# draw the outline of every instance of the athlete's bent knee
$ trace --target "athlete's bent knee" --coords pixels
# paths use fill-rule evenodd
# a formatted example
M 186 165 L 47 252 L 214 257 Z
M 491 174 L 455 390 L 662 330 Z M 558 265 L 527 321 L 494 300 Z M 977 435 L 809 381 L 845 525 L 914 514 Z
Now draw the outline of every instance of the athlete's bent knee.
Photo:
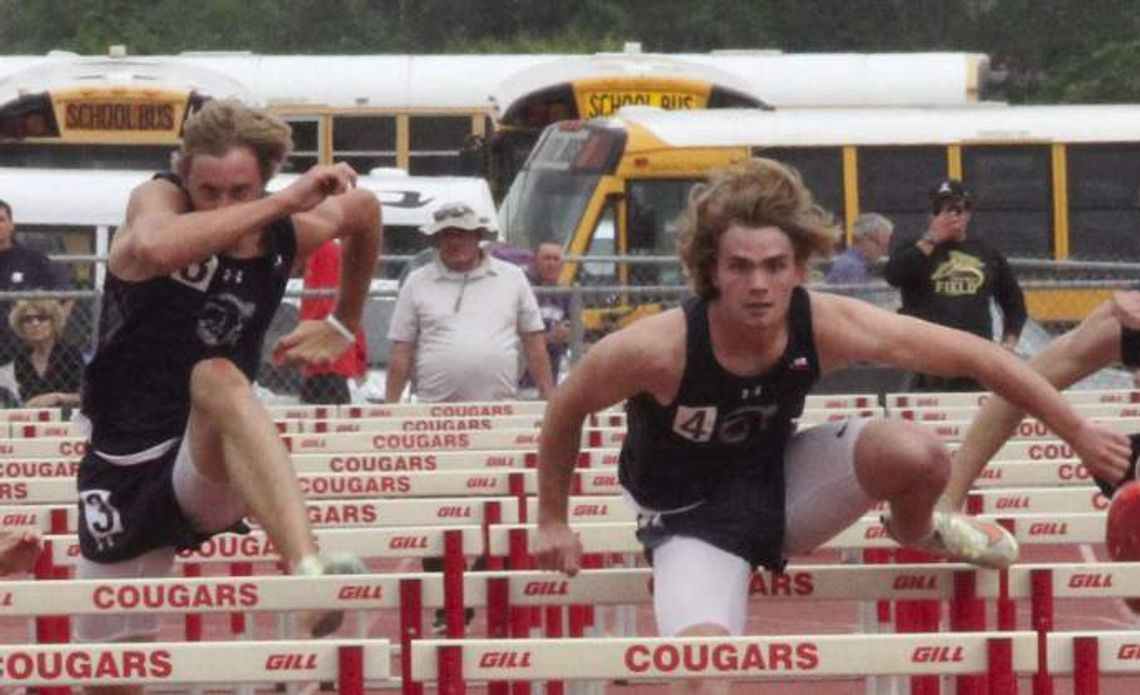
M 251 384 L 244 374 L 231 360 L 224 358 L 210 358 L 197 363 L 192 370 L 190 380 L 191 399 L 197 407 L 220 400 L 227 401 L 237 395 L 251 392 Z
M 949 452 L 943 443 L 933 434 L 924 430 L 909 437 L 896 451 L 894 470 L 896 475 L 912 484 L 917 483 L 925 483 L 931 485 L 944 486 L 949 476 L 950 464 Z

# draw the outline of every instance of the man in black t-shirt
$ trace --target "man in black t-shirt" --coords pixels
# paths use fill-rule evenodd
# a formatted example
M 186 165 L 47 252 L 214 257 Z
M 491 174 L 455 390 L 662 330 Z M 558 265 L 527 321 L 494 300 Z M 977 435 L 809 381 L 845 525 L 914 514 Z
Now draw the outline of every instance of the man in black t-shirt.
M 1011 350 L 1015 348 L 1027 317 L 1024 296 L 1013 273 L 1001 252 L 983 240 L 971 237 L 966 233 L 973 212 L 969 193 L 959 180 L 943 180 L 930 190 L 931 215 L 929 228 L 921 238 L 904 241 L 893 249 L 884 271 L 886 281 L 900 289 L 902 301 L 901 313 L 972 333 L 988 340 L 994 335 L 989 305 L 995 299 L 1003 315 L 1002 345 Z M 947 378 L 918 374 L 914 386 L 917 391 L 974 391 L 983 389 L 975 380 L 961 377 Z
M 45 254 L 18 243 L 15 239 L 15 226 L 12 208 L 7 202 L 0 200 L 0 293 L 40 289 L 49 290 L 69 289 L 70 283 L 64 270 L 51 262 Z M 0 301 L 0 364 L 8 364 L 22 345 L 10 328 L 6 319 L 11 307 L 10 301 Z

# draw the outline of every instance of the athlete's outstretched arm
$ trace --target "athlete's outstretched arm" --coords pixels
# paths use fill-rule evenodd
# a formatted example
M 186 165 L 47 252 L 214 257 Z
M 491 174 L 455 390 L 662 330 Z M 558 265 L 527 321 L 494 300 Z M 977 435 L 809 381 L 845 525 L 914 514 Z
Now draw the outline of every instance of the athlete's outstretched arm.
M 1117 318 L 1113 299 L 1100 305 L 1077 327 L 1056 339 L 1027 363 L 1057 389 L 1063 389 L 1099 370 L 1120 360 L 1121 325 Z M 987 400 L 972 421 L 961 447 L 954 455 L 954 463 L 941 505 L 949 509 L 957 509 L 963 505 L 973 481 L 992 457 L 1010 437 L 1025 414 L 1025 410 L 1014 405 L 1004 398 L 995 395 Z M 1105 469 L 1096 459 L 1085 462 L 1094 473 L 1116 481 L 1115 468 Z
M 1112 428 L 1093 424 L 1081 417 L 1047 381 L 1018 357 L 990 342 L 970 334 L 905 316 L 890 313 L 866 303 L 838 296 L 813 294 L 812 303 L 817 346 L 825 372 L 856 361 L 868 361 L 889 364 L 908 371 L 919 371 L 944 376 L 970 376 L 1018 407 L 1032 413 L 1072 446 L 1093 470 L 1116 470 L 1116 479 L 1127 468 L 1130 449 L 1127 438 Z
M 674 347 L 678 334 L 683 349 L 684 339 L 684 317 L 678 309 L 645 319 L 603 339 L 591 347 L 549 398 L 543 418 L 538 451 L 538 537 L 533 551 L 541 567 L 573 574 L 579 570 L 581 547 L 568 524 L 568 500 L 571 480 L 580 447 L 583 423 L 588 416 L 643 391 L 658 392 L 668 388 L 669 373 L 682 365 L 673 363 L 683 361 L 683 351 L 678 358 Z
M 382 211 L 377 197 L 369 191 L 355 189 L 344 194 L 330 197 L 314 210 L 294 217 L 298 241 L 297 267 L 302 269 L 309 255 L 322 244 L 333 238 L 341 238 L 341 259 L 339 283 L 335 306 L 329 315 L 354 334 L 362 325 L 362 316 L 382 243 Z M 311 363 L 334 359 L 352 342 L 329 325 L 327 321 L 302 321 L 295 330 L 278 341 L 274 354 L 277 361 Z
M 149 181 L 134 189 L 129 200 L 125 222 L 116 232 L 109 255 L 108 266 L 111 272 L 122 279 L 136 282 L 171 273 L 210 257 L 232 246 L 246 235 L 257 233 L 275 219 L 314 208 L 330 196 L 342 193 L 354 186 L 356 175 L 348 166 L 341 165 L 315 167 L 281 191 L 244 202 L 233 203 L 211 210 L 191 211 L 185 193 L 172 183 L 162 180 Z

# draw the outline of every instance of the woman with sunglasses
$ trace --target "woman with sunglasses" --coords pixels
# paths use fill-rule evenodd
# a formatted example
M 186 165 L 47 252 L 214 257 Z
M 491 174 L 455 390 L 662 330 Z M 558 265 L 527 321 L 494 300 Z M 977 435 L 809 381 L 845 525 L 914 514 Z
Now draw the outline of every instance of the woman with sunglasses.
M 24 349 L 15 356 L 13 364 L 16 381 L 19 387 L 20 397 L 26 407 L 52 407 L 79 406 L 79 395 L 84 359 L 79 349 L 61 340 L 64 317 L 62 306 L 55 300 L 20 300 L 10 313 L 9 324 L 16 335 L 22 340 Z

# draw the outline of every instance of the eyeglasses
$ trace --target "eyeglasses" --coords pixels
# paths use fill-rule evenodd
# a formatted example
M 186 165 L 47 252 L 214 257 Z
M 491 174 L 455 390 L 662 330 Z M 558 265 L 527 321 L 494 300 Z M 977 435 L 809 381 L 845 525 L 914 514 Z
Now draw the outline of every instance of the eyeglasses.
M 22 325 L 33 323 L 51 323 L 51 316 L 44 314 L 25 314 L 20 318 L 19 323 Z

